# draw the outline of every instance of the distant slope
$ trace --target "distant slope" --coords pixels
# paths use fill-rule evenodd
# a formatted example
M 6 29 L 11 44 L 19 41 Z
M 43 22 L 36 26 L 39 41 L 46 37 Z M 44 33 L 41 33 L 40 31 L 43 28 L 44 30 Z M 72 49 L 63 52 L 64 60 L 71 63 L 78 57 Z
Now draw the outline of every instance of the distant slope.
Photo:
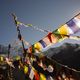
M 48 57 L 57 61 L 63 64 L 67 65 L 72 68 L 74 68 L 78 70 L 80 70 L 80 45 L 78 44 L 74 44 L 66 43 L 62 45 L 61 46 L 56 48 L 52 48 L 48 50 L 44 53 L 46 53 L 46 57 L 47 55 Z
M 7 54 L 8 52 L 8 47 L 0 44 L 0 54 Z

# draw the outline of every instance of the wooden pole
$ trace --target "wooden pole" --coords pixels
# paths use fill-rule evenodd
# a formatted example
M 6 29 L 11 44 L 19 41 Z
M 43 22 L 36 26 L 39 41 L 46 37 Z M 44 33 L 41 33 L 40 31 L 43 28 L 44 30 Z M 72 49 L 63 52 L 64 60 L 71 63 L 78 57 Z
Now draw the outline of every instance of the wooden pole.
M 12 14 L 16 27 L 18 35 L 18 39 L 21 41 L 23 49 L 23 60 L 25 60 L 26 55 L 26 51 L 24 45 L 24 44 L 21 33 L 19 27 L 17 20 L 17 18 L 15 14 Z
M 8 60 L 10 56 L 10 51 L 11 45 L 9 43 L 8 48 Z

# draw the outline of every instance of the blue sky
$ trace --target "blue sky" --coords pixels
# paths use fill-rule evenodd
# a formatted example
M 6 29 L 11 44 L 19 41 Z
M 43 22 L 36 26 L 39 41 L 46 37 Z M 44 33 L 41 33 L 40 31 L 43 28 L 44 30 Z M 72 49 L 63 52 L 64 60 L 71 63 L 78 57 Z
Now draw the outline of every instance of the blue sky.
M 80 0 L 1 0 L 0 3 L 0 44 L 7 45 L 17 39 L 17 34 L 16 27 L 14 23 L 13 19 L 11 15 L 11 13 L 15 13 L 17 16 L 19 20 L 20 21 L 25 23 L 29 23 L 34 25 L 40 28 L 53 31 L 54 30 L 58 28 L 59 26 L 63 24 L 69 20 L 78 13 L 80 12 Z M 26 40 L 32 44 L 39 40 L 43 38 L 47 33 L 44 33 L 33 29 L 29 27 L 29 28 L 22 27 L 20 28 L 22 36 L 26 39 L 24 40 Z M 80 35 L 80 32 L 76 34 L 76 35 Z M 72 40 L 71 42 L 76 42 Z M 70 41 L 68 40 L 67 40 L 68 42 Z

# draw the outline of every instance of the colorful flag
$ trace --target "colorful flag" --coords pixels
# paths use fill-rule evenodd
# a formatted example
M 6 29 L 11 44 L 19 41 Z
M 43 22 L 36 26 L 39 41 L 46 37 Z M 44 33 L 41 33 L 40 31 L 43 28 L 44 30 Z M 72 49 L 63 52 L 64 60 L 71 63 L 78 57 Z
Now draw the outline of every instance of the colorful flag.
M 40 42 L 36 42 L 34 45 L 34 48 L 40 51 L 41 51 L 42 47 L 41 43 Z
M 46 78 L 44 74 L 40 73 L 40 80 L 46 80 Z
M 42 40 L 46 43 L 46 45 L 52 44 L 51 43 L 48 37 L 44 37 Z
M 59 34 L 66 35 L 73 34 L 73 31 L 66 25 L 68 24 L 65 24 L 61 26 L 58 30 Z
M 43 47 L 44 48 L 47 46 L 45 42 L 42 40 L 39 41 Z
M 70 21 L 65 24 L 67 24 L 69 28 L 72 28 L 70 29 L 74 32 L 73 33 L 77 32 L 80 28 L 76 25 L 75 19 L 71 19 Z
M 34 72 L 32 68 L 29 75 L 29 78 L 32 80 L 33 80 L 34 76 Z
M 35 69 L 34 72 L 34 76 L 35 80 L 40 80 L 40 77 L 37 71 Z
M 28 72 L 28 66 L 24 65 L 24 73 L 27 74 Z
M 27 50 L 28 53 L 35 53 L 35 49 L 34 45 L 31 45 Z

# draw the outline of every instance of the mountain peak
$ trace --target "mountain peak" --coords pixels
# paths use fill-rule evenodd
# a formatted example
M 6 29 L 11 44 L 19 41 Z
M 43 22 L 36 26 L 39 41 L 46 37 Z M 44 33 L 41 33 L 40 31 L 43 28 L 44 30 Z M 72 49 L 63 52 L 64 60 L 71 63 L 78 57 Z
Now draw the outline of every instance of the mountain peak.
M 60 46 L 55 48 L 52 48 L 45 52 L 46 53 L 46 57 L 47 56 L 53 60 L 55 60 L 60 63 L 66 65 L 67 65 L 72 68 L 79 69 L 80 69 L 79 67 L 80 65 L 79 66 L 80 62 L 80 45 L 79 44 L 65 43 Z

